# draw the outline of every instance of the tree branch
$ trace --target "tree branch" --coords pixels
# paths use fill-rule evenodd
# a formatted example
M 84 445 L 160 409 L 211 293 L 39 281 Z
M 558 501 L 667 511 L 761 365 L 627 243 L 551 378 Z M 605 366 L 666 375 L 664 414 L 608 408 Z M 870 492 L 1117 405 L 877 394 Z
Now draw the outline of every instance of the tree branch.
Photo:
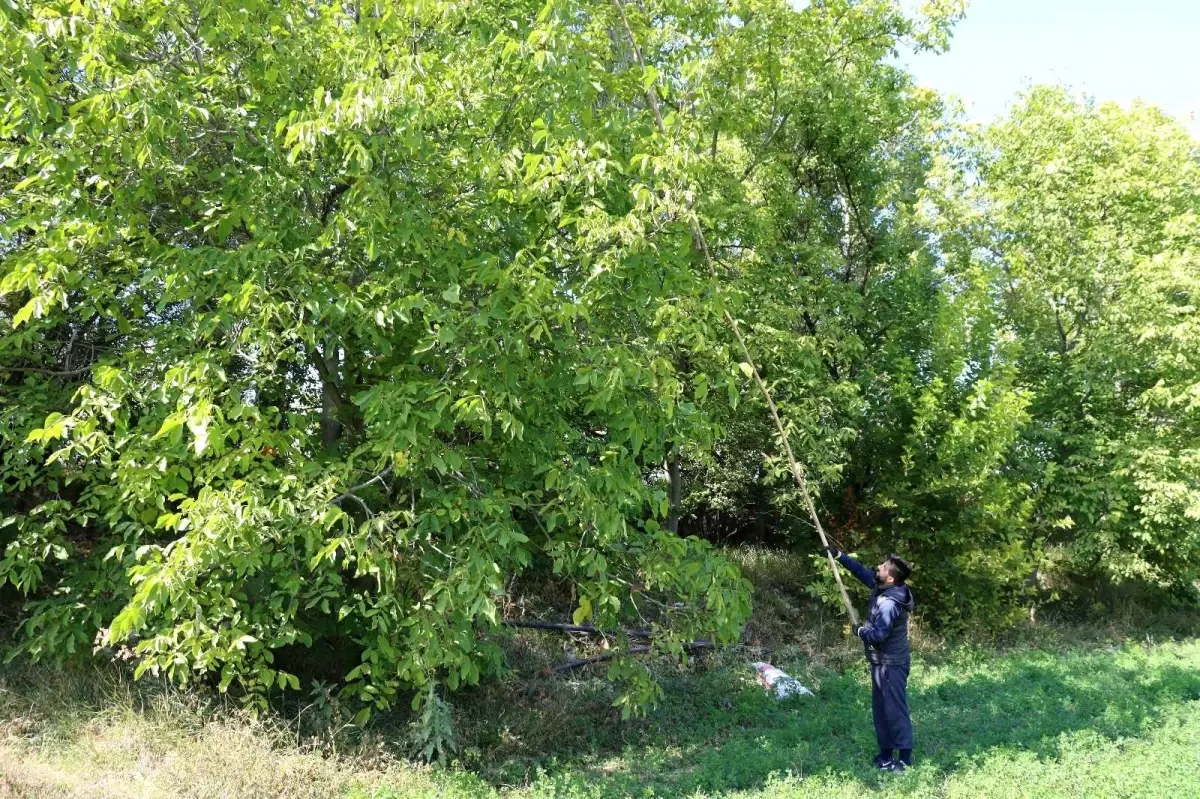
M 622 653 L 610 653 L 589 658 L 570 661 L 548 669 L 548 673 L 559 673 L 612 659 Z M 635 647 L 631 647 L 625 654 L 647 654 L 650 650 L 650 646 L 639 646 Z
M 551 668 L 548 673 L 559 673 L 612 659 L 622 654 L 634 655 L 641 654 L 648 654 L 651 650 L 651 646 L 634 646 L 623 652 L 610 653 L 589 658 L 570 661 Z M 714 648 L 714 643 L 706 641 L 695 641 L 682 644 L 683 648 L 691 651 Z
M 352 499 L 358 502 L 367 514 L 368 518 L 372 518 L 374 515 L 363 499 L 357 495 L 357 492 L 378 482 L 382 482 L 387 475 L 393 470 L 393 464 L 389 464 L 383 471 L 366 481 L 343 492 L 329 501 L 329 504 L 335 504 L 347 499 Z
M 336 203 L 343 194 L 351 188 L 351 184 L 347 182 L 343 182 L 334 185 L 326 195 L 320 216 L 320 222 L 323 227 L 326 224 L 329 216 L 336 207 Z
M 597 635 L 606 633 L 592 625 L 580 625 L 532 620 L 504 619 L 501 623 L 505 626 L 521 628 L 553 630 L 553 631 L 585 633 Z M 629 629 L 621 628 L 623 632 L 631 637 L 647 639 L 653 637 L 653 632 L 643 629 Z
M 393 471 L 394 464 L 389 464 L 383 471 L 361 484 L 347 490 L 346 494 L 353 494 L 378 482 L 382 482 L 385 477 Z
M 790 110 L 782 116 L 779 122 L 764 140 L 761 146 L 765 149 L 774 139 L 780 132 L 790 117 L 792 112 Z M 764 158 L 758 158 L 746 167 L 741 178 L 743 181 L 749 179 L 753 173 L 763 162 Z
M 70 370 L 55 370 L 32 367 L 22 367 L 0 366 L 0 371 L 6 371 L 68 377 L 69 376 L 76 376 L 88 372 L 99 364 L 91 364 L 81 368 Z

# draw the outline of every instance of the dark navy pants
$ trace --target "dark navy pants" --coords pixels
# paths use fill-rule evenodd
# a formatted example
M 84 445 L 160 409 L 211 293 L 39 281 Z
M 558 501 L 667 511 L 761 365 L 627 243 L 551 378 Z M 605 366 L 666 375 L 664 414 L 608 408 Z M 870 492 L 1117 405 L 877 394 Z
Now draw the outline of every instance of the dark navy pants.
M 913 749 L 912 725 L 907 700 L 907 682 L 909 674 L 909 665 L 880 665 L 871 664 L 870 669 L 872 688 L 872 703 L 874 726 L 880 751 L 886 752 L 895 749 Z

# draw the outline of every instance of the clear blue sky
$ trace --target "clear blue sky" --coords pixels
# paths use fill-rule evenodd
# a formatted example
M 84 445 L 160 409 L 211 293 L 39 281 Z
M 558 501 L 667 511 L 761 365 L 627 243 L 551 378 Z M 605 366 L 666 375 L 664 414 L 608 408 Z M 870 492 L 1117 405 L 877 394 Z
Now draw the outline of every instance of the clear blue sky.
M 1031 83 L 1062 83 L 1102 101 L 1112 100 L 1125 105 L 1138 97 L 1184 119 L 1194 134 L 1200 135 L 1200 0 L 971 0 L 965 18 L 957 24 L 949 52 L 937 56 L 925 54 L 905 58 L 920 84 L 960 97 L 971 120 L 987 121 L 1004 112 L 1017 93 Z

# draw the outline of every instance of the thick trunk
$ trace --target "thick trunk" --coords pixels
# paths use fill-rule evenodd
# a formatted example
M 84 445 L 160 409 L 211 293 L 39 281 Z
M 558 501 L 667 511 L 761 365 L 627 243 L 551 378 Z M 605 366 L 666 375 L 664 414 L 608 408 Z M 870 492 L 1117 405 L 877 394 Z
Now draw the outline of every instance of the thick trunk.
M 669 484 L 669 513 L 666 525 L 667 529 L 674 533 L 678 533 L 682 495 L 682 478 L 677 449 L 673 446 L 668 447 L 666 467 Z
M 766 537 L 767 515 L 769 504 L 763 471 L 762 467 L 759 467 L 754 486 L 754 499 L 753 510 L 754 516 L 753 543 L 760 546 L 764 544 Z
M 327 343 L 322 352 L 316 353 L 316 357 L 322 360 L 323 369 L 319 370 L 322 374 L 322 389 L 321 394 L 322 402 L 320 422 L 322 445 L 326 450 L 334 450 L 341 435 L 342 426 L 339 417 L 339 398 L 335 381 L 338 370 L 338 356 L 335 347 Z

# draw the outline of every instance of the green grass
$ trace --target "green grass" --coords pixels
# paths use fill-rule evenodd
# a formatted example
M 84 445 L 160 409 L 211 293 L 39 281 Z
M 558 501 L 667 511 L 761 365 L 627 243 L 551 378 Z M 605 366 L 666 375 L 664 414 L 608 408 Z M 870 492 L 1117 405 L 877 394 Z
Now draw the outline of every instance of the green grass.
M 797 663 L 788 665 L 817 690 L 817 696 L 776 704 L 751 683 L 747 670 L 731 665 L 670 682 L 666 706 L 646 723 L 624 732 L 621 749 L 577 752 L 542 763 L 526 788 L 531 795 L 594 797 L 619 796 L 856 796 L 877 791 L 910 796 L 1200 796 L 1200 641 L 1164 644 L 999 653 L 969 649 L 956 650 L 936 663 L 919 663 L 914 670 L 911 693 L 920 767 L 901 778 L 874 773 L 865 763 L 874 750 L 865 672 L 861 667 L 840 673 Z
M 537 687 L 492 686 L 458 698 L 470 771 L 421 769 L 396 758 L 384 728 L 345 751 L 315 750 L 283 716 L 254 722 L 210 699 L 151 684 L 132 684 L 117 672 L 45 672 L 10 668 L 0 676 L 0 796 L 262 796 L 394 798 L 428 796 L 622 797 L 626 796 L 855 797 L 875 793 L 917 797 L 1200 796 L 1200 639 L 1108 645 L 1046 636 L 1037 647 L 997 650 L 963 647 L 932 654 L 915 664 L 910 692 L 917 737 L 918 767 L 904 776 L 878 775 L 864 764 L 873 750 L 866 673 L 860 665 L 840 671 L 798 656 L 786 665 L 818 691 L 816 696 L 775 703 L 754 684 L 741 656 L 729 652 L 707 667 L 668 676 L 666 703 L 647 720 L 622 725 L 604 707 L 608 689 L 596 681 L 543 680 Z M 533 746 L 518 739 L 539 730 Z M 514 701 L 512 690 L 525 691 L 526 701 Z
M 657 663 L 667 693 L 664 703 L 647 718 L 623 723 L 610 707 L 615 691 L 595 671 L 567 677 L 541 677 L 544 666 L 563 660 L 565 646 L 585 646 L 552 633 L 524 632 L 504 643 L 512 675 L 453 696 L 461 760 L 451 768 L 424 768 L 403 759 L 404 714 L 377 717 L 366 731 L 340 728 L 349 711 L 289 697 L 263 718 L 251 719 L 210 689 L 179 690 L 152 680 L 133 682 L 124 668 L 55 669 L 16 665 L 0 667 L 0 797 L 292 797 L 307 799 L 418 799 L 422 797 L 740 797 L 762 799 L 802 797 L 1200 797 L 1200 615 L 1139 615 L 1134 605 L 1104 626 L 1039 624 L 951 647 L 927 633 L 915 618 L 910 698 L 916 733 L 918 767 L 903 776 L 878 774 L 867 765 L 874 749 L 866 668 L 858 644 L 846 636 L 841 622 L 804 595 L 805 569 L 793 556 L 762 550 L 737 550 L 738 561 L 756 586 L 755 613 L 744 636 L 748 648 L 723 651 L 686 670 Z M 782 666 L 816 691 L 816 695 L 776 703 L 757 686 L 747 662 L 762 658 Z M 572 603 L 545 586 L 530 586 L 528 606 L 555 617 Z

